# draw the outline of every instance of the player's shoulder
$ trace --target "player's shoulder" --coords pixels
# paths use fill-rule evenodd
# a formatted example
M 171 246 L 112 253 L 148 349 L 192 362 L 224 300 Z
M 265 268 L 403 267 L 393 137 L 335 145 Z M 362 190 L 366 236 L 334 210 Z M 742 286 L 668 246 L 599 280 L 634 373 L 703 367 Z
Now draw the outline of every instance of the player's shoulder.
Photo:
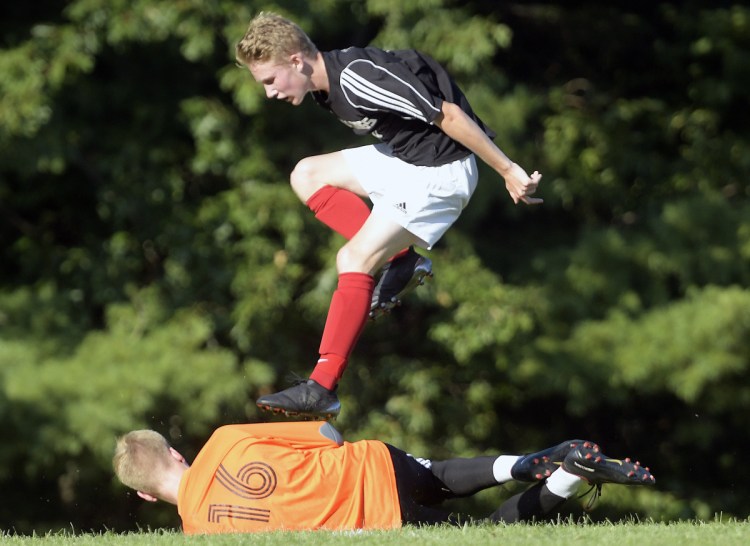
M 373 67 L 380 67 L 389 65 L 395 62 L 400 62 L 401 60 L 395 52 L 378 48 L 373 46 L 365 47 L 351 47 L 339 50 L 334 50 L 327 52 L 328 60 L 336 65 L 341 69 L 345 69 L 361 71 L 365 71 Z
M 392 54 L 389 51 L 372 46 L 359 47 L 357 46 L 353 46 L 342 49 L 332 50 L 328 52 L 328 54 L 347 61 L 359 59 L 386 59 Z

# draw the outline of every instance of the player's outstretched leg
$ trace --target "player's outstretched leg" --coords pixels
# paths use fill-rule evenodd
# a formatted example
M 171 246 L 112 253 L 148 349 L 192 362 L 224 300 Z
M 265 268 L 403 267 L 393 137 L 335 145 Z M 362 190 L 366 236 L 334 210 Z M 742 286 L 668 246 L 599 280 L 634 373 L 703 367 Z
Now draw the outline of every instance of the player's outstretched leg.
M 569 473 L 579 476 L 593 485 L 601 485 L 605 483 L 613 483 L 625 485 L 650 485 L 656 482 L 648 467 L 643 467 L 637 460 L 634 464 L 629 458 L 622 460 L 609 457 L 603 454 L 597 444 L 586 441 L 577 446 L 569 452 L 563 461 L 562 468 Z
M 627 485 L 652 485 L 656 481 L 647 467 L 642 467 L 639 462 L 634 463 L 629 459 L 619 460 L 604 455 L 597 444 L 589 441 L 571 440 L 549 449 L 520 458 L 512 468 L 511 473 L 515 479 L 527 481 L 545 474 L 548 469 L 556 468 L 550 476 L 523 492 L 512 497 L 503 503 L 490 517 L 492 521 L 509 523 L 532 520 L 550 514 L 577 491 L 582 480 L 590 483 L 594 492 L 584 508 L 590 510 L 598 498 L 603 484 L 608 483 Z M 558 459 L 565 452 L 561 463 L 554 464 L 554 459 Z
M 256 402 L 257 406 L 264 410 L 292 417 L 297 417 L 305 419 L 335 419 L 340 412 L 341 406 L 336 393 L 327 389 L 311 379 L 297 381 L 293 386 L 278 393 L 262 396 Z
M 416 252 L 413 247 L 409 247 L 407 251 L 402 255 L 385 264 L 381 270 L 381 274 L 373 293 L 370 314 L 370 318 L 375 319 L 389 312 L 396 306 L 400 304 L 402 298 L 418 286 L 424 283 L 425 278 L 432 276 L 432 263 L 430 259 L 423 256 Z
M 584 440 L 580 440 L 576 439 L 563 442 L 557 445 L 538 452 L 521 456 L 511 469 L 511 475 L 514 480 L 526 482 L 531 482 L 544 479 L 550 476 L 555 470 L 559 468 L 570 452 L 577 447 L 585 443 Z

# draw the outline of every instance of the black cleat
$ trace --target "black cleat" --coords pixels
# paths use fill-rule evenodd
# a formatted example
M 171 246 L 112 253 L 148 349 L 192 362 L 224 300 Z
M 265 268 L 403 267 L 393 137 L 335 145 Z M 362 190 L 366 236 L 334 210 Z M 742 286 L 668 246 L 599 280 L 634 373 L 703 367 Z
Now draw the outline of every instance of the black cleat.
M 560 467 L 563 461 L 570 452 L 577 447 L 583 444 L 584 440 L 570 440 L 541 451 L 523 456 L 515 463 L 511 469 L 511 475 L 514 480 L 526 482 L 531 482 L 544 479 L 550 476 L 554 471 Z
M 340 412 L 341 406 L 336 393 L 327 389 L 311 379 L 306 380 L 302 379 L 292 386 L 278 393 L 262 396 L 255 403 L 260 409 L 278 414 L 283 414 L 289 417 L 299 417 L 305 419 L 322 420 L 335 419 Z
M 634 463 L 628 458 L 621 460 L 607 457 L 601 451 L 598 445 L 591 442 L 584 442 L 569 452 L 562 464 L 563 469 L 572 474 L 579 476 L 593 485 L 600 486 L 605 483 L 613 483 L 627 485 L 651 485 L 656 482 L 648 467 L 642 467 L 639 461 Z
M 387 263 L 382 267 L 380 279 L 374 289 L 371 305 L 370 318 L 375 319 L 390 312 L 394 307 L 400 305 L 402 297 L 418 286 L 424 284 L 424 278 L 433 276 L 431 260 L 419 254 L 410 246 L 405 254 Z
M 613 483 L 625 485 L 654 485 L 655 479 L 648 467 L 642 467 L 638 461 L 634 463 L 628 458 L 622 460 L 610 458 L 602 453 L 598 445 L 591 442 L 585 442 L 569 453 L 563 462 L 562 467 L 565 471 L 578 476 L 590 483 L 592 487 L 581 496 L 585 496 L 593 490 L 593 494 L 583 508 L 587 511 L 591 510 L 601 494 L 603 483 Z

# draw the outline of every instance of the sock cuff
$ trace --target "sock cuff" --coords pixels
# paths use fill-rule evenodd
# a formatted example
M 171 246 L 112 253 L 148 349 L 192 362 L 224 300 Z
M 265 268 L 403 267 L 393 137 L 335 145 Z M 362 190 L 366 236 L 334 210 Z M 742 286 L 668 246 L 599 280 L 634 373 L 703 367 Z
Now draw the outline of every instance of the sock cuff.
M 338 288 L 358 288 L 370 290 L 373 290 L 375 283 L 374 278 L 371 274 L 356 272 L 346 272 L 338 274 Z
M 513 466 L 520 458 L 519 456 L 501 455 L 493 462 L 493 473 L 495 480 L 499 483 L 504 483 L 513 479 L 511 472 Z
M 328 201 L 340 188 L 328 185 L 325 185 L 315 192 L 305 203 L 312 211 L 316 213 L 323 208 Z
M 566 471 L 562 468 L 558 468 L 546 481 L 546 485 L 549 491 L 555 495 L 567 499 L 577 492 L 582 480 L 582 478 Z

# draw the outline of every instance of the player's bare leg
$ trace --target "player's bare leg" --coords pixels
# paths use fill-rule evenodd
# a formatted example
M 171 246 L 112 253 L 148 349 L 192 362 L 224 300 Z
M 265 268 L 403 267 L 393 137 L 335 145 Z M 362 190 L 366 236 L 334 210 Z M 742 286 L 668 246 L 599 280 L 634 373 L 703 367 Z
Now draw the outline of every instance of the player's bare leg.
M 367 194 L 352 173 L 341 151 L 302 159 L 296 166 L 290 178 L 291 185 L 297 196 L 315 212 L 317 218 L 349 240 L 360 229 L 369 214 L 363 203 L 356 203 L 356 197 L 366 198 Z M 375 319 L 387 313 L 400 304 L 403 297 L 419 285 L 423 284 L 425 279 L 432 276 L 432 263 L 430 259 L 417 253 L 412 245 L 407 248 L 398 250 L 380 269 L 371 302 L 370 318 Z M 354 194 L 349 196 L 334 192 L 332 188 L 337 188 Z M 336 205 L 342 211 L 338 213 L 329 210 Z M 320 210 L 325 206 L 328 210 Z
M 299 161 L 290 175 L 290 183 L 293 190 L 303 203 L 307 203 L 314 194 L 326 185 L 349 191 L 362 198 L 367 198 L 367 194 L 356 179 L 350 169 L 346 160 L 341 152 L 330 153 L 307 157 Z

